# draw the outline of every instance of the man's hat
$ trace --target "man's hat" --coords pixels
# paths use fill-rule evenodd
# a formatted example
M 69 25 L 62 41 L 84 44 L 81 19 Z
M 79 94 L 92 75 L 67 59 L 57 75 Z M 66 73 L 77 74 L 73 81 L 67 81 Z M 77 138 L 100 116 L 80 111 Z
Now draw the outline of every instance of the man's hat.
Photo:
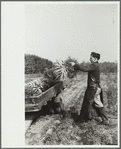
M 93 57 L 98 59 L 99 61 L 100 57 L 100 54 L 99 53 L 91 52 L 91 54 Z

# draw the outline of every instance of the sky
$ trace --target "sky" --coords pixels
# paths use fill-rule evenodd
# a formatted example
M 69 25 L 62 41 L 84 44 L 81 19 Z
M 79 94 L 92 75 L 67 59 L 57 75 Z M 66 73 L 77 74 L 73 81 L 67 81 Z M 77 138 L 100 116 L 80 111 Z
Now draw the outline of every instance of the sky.
M 99 4 L 93 3 L 69 2 L 48 3 L 46 2 L 44 3 L 29 3 L 25 4 L 25 54 L 33 54 L 53 61 L 60 60 L 65 60 L 69 56 L 76 59 L 80 62 L 85 61 L 89 61 L 89 56 L 91 52 L 96 52 L 101 54 L 100 62 L 108 61 L 112 62 L 117 61 L 118 57 L 119 43 L 118 45 L 119 39 L 119 32 L 118 27 L 119 23 L 118 12 L 119 14 L 118 7 L 118 3 L 97 3 Z

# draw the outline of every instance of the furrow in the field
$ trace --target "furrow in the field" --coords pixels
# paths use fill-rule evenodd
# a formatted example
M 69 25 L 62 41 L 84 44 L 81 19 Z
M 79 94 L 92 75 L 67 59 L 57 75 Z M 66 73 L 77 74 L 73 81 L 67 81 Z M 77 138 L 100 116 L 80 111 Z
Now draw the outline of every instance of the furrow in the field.
M 79 94 L 80 96 L 81 90 L 84 88 L 85 84 L 84 80 L 85 82 L 85 76 L 84 78 L 81 82 L 81 79 L 80 82 L 77 83 L 70 89 L 64 94 L 63 93 L 64 97 L 64 102 L 65 106 L 72 100 L 75 98 L 78 98 Z M 73 91 L 73 89 L 74 89 L 74 90 Z
M 69 98 L 73 95 L 71 94 L 75 94 L 74 90 L 75 91 L 76 90 L 77 92 L 77 88 L 78 89 L 82 86 L 83 86 L 82 82 L 83 83 L 85 79 L 81 80 L 80 79 L 78 83 L 77 81 L 77 83 L 72 86 L 74 87 L 69 88 L 65 93 L 64 91 L 64 95 L 63 93 L 65 99 L 68 98 Z
M 66 106 L 74 104 L 82 92 L 84 87 L 85 87 L 85 84 L 82 85 L 82 86 L 78 88 L 79 89 L 75 91 L 71 97 L 66 100 L 65 105 Z
M 77 95 L 74 96 L 73 99 L 71 99 L 69 103 L 66 105 L 66 109 L 69 110 L 71 106 L 72 107 L 75 107 L 77 111 L 80 110 L 81 110 L 83 99 L 84 98 L 80 98 L 80 97 L 82 93 L 85 89 L 85 85 L 81 90 L 81 91 L 78 92 Z

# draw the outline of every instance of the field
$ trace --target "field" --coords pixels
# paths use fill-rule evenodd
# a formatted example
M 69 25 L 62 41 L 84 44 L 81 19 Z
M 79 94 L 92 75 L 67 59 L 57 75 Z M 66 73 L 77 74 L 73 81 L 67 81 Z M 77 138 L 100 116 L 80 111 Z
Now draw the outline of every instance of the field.
M 93 120 L 87 123 L 77 123 L 76 120 L 76 116 L 78 116 L 81 109 L 81 107 L 86 87 L 87 79 L 87 74 L 80 74 L 73 78 L 71 82 L 68 87 L 64 90 L 63 94 L 65 107 L 66 111 L 66 115 L 64 119 L 61 118 L 59 114 L 52 115 L 48 115 L 44 116 L 40 115 L 37 119 L 26 132 L 25 137 L 26 145 L 117 145 L 118 143 L 118 97 L 117 74 L 115 73 L 103 74 L 102 72 L 101 77 L 101 85 L 103 90 L 104 100 L 104 104 L 109 119 L 114 125 L 112 126 L 108 126 L 102 125 L 99 121 Z M 25 82 L 27 82 L 37 77 L 41 77 L 40 73 L 39 75 L 26 75 L 25 78 Z M 74 112 L 72 114 L 72 110 L 73 108 Z
M 36 74 L 25 74 L 25 83 L 27 83 L 37 78 L 38 77 L 42 77 L 44 75 L 40 73 Z

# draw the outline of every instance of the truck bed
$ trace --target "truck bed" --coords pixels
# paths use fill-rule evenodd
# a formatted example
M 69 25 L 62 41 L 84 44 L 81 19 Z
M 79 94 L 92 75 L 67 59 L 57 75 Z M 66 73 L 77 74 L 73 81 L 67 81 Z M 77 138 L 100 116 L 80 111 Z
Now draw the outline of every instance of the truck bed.
M 38 96 L 31 96 L 25 99 L 25 112 L 32 112 L 41 110 L 42 106 L 47 104 L 47 102 L 52 100 L 53 97 L 56 97 L 57 94 L 61 92 L 62 88 L 63 89 L 69 84 L 70 80 L 68 78 L 67 80 L 61 81 L 59 82 L 55 85 L 44 92 Z

